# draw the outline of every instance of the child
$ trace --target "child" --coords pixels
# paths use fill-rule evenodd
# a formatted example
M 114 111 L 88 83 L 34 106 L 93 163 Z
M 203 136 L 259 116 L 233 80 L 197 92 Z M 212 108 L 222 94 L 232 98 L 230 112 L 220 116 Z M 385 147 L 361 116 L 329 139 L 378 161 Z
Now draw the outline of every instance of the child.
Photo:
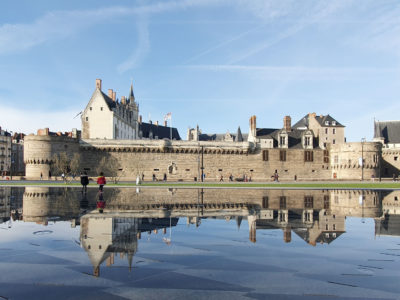
M 98 195 L 97 208 L 99 209 L 99 213 L 103 213 L 103 211 L 105 207 L 105 202 L 103 197 L 103 193 L 100 189 Z
M 100 172 L 100 175 L 97 180 L 97 184 L 99 184 L 99 191 L 103 191 L 103 187 L 106 183 L 106 178 L 104 176 L 103 172 Z

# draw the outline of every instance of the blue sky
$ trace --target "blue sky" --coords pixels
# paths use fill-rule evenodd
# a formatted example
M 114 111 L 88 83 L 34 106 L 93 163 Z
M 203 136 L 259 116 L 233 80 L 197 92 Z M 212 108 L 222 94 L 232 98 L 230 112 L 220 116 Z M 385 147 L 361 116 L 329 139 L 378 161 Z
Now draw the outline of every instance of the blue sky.
M 240 125 L 242 132 L 248 132 L 249 117 L 256 114 L 258 127 L 282 128 L 284 115 L 291 115 L 293 123 L 309 112 L 329 114 L 346 126 L 347 141 L 358 141 L 364 137 L 371 140 L 373 133 L 373 120 L 399 120 L 400 72 L 399 65 L 400 43 L 400 0 L 338 0 L 328 1 L 306 0 L 230 0 L 130 1 L 126 0 L 100 1 L 1 0 L 0 6 L 0 124 L 3 128 L 14 131 L 35 132 L 38 128 L 49 127 L 53 131 L 80 128 L 80 119 L 73 116 L 83 110 L 94 90 L 96 77 L 103 79 L 103 91 L 111 88 L 117 91 L 117 98 L 128 94 L 132 79 L 135 93 L 144 120 L 162 121 L 165 114 L 171 111 L 173 124 L 184 139 L 188 127 L 199 125 L 203 132 L 216 133 L 235 132 Z

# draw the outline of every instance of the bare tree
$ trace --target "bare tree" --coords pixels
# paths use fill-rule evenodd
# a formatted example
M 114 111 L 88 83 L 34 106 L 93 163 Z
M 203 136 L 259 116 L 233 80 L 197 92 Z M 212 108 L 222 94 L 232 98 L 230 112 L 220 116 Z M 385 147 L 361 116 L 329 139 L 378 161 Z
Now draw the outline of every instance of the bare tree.
M 77 175 L 79 173 L 81 164 L 81 158 L 79 153 L 75 153 L 70 161 L 70 170 L 73 175 Z
M 118 183 L 122 174 L 119 169 L 120 169 L 120 165 L 118 161 L 115 157 L 111 156 L 107 157 L 103 157 L 99 162 L 97 165 L 96 169 L 96 173 L 99 174 L 102 172 L 104 173 L 104 176 L 109 177 L 114 183 Z
M 70 160 L 66 154 L 67 153 L 62 152 L 58 154 L 55 154 L 52 158 L 52 162 L 51 166 L 52 172 L 56 175 L 60 175 L 61 173 L 68 174 L 70 171 Z

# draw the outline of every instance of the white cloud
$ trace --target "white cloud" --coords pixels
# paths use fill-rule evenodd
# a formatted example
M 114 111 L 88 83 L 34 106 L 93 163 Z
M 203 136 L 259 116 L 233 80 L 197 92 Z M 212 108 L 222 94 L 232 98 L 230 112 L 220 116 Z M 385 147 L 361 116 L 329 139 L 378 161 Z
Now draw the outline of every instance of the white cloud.
M 4 129 L 15 132 L 22 132 L 27 134 L 32 133 L 36 133 L 37 129 L 42 128 L 48 128 L 52 131 L 71 131 L 72 128 L 80 128 L 81 126 L 80 116 L 74 118 L 80 110 L 55 111 L 51 112 L 36 111 L 19 109 L 1 106 L 1 110 L 2 114 L 0 126 Z
M 150 49 L 150 43 L 148 27 L 148 21 L 140 21 L 137 26 L 138 34 L 137 43 L 136 47 L 132 47 L 135 49 L 131 55 L 124 61 L 118 65 L 117 69 L 119 73 L 123 73 L 140 65 L 145 58 Z
M 117 21 L 120 17 L 136 15 L 138 16 L 154 14 L 180 9 L 180 10 L 198 6 L 206 6 L 221 3 L 223 0 L 186 0 L 182 1 L 159 2 L 154 4 L 132 7 L 116 7 L 102 8 L 93 10 L 75 11 L 57 11 L 48 13 L 42 16 L 31 23 L 9 24 L 3 24 L 0 28 L 0 54 L 13 53 L 17 51 L 26 50 L 54 39 L 63 39 L 80 32 L 80 31 L 100 23 Z
M 182 67 L 197 70 L 203 70 L 219 72 L 245 72 L 250 73 L 260 78 L 274 80 L 282 80 L 286 79 L 295 80 L 342 80 L 361 79 L 367 77 L 379 77 L 391 74 L 400 74 L 400 70 L 393 68 L 346 68 L 324 67 L 283 66 L 260 66 L 238 65 L 190 65 Z

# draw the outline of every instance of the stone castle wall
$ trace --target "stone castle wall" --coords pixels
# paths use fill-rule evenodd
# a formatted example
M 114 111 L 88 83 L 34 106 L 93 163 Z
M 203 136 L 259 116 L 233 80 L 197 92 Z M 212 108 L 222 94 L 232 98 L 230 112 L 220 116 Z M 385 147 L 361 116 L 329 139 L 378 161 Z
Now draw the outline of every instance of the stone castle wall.
M 380 143 L 372 142 L 349 143 L 330 145 L 329 151 L 330 153 L 330 158 L 332 169 L 332 178 L 347 180 L 362 180 L 360 179 L 368 180 L 379 177 L 379 161 L 382 154 L 382 146 Z M 360 163 L 362 157 L 364 162 L 362 167 Z
M 26 136 L 24 143 L 24 162 L 26 166 L 26 179 L 39 179 L 41 172 L 44 178 L 48 177 L 50 169 L 50 165 L 55 154 L 58 154 L 64 152 L 70 157 L 72 157 L 74 153 L 79 153 L 79 143 L 78 139 L 61 136 L 33 136 Z
M 153 140 L 81 140 L 65 137 L 39 136 L 27 136 L 25 142 L 25 151 L 26 175 L 27 179 L 38 179 L 41 172 L 46 179 L 48 174 L 53 155 L 57 153 L 64 152 L 71 157 L 76 153 L 81 153 L 81 169 L 87 171 L 90 176 L 97 176 L 97 166 L 104 157 L 122 180 L 135 180 L 137 175 L 144 176 L 144 181 L 151 181 L 154 174 L 158 180 L 162 180 L 165 173 L 168 181 L 193 181 L 195 177 L 200 178 L 202 165 L 206 181 L 220 181 L 221 175 L 226 182 L 231 173 L 235 178 L 242 178 L 246 176 L 254 181 L 271 181 L 276 169 L 280 180 L 328 180 L 334 178 L 341 180 L 361 179 L 361 169 L 358 163 L 358 157 L 364 156 L 364 179 L 369 179 L 373 175 L 378 178 L 378 165 L 376 161 L 380 154 L 381 148 L 380 143 L 348 143 L 341 145 L 332 145 L 329 151 L 318 149 L 313 149 L 312 161 L 305 161 L 305 152 L 310 150 L 298 149 L 261 149 L 251 142 L 208 142 Z M 281 161 L 281 151 L 285 151 L 287 160 Z

